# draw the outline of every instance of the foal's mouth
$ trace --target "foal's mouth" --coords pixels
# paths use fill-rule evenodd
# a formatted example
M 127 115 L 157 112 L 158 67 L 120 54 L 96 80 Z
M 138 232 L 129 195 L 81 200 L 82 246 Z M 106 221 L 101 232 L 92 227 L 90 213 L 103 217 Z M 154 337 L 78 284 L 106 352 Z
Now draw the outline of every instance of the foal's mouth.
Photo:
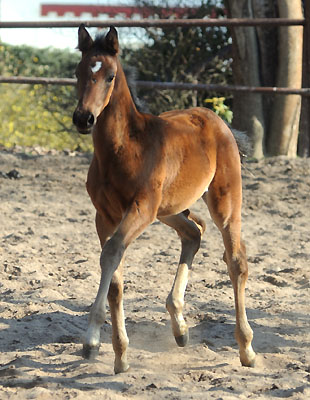
M 79 134 L 88 135 L 92 133 L 93 127 L 88 128 L 84 128 L 76 127 Z

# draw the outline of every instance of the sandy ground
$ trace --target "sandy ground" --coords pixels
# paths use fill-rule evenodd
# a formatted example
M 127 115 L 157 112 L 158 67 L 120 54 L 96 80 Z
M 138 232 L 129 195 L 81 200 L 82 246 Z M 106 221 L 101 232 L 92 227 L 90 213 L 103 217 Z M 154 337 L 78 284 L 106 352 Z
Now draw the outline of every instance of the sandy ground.
M 309 204 L 310 160 L 268 159 L 257 163 L 248 163 L 243 170 L 244 197 L 243 220 L 243 235 L 247 245 L 250 273 L 246 291 L 248 316 L 254 332 L 253 348 L 258 353 L 256 367 L 252 369 L 240 366 L 234 335 L 234 313 L 232 289 L 222 257 L 223 247 L 220 236 L 213 224 L 204 203 L 199 201 L 194 207 L 206 220 L 207 226 L 201 248 L 195 259 L 186 296 L 185 316 L 190 327 L 190 344 L 184 348 L 178 348 L 171 333 L 170 319 L 165 309 L 165 300 L 172 284 L 178 261 L 180 246 L 176 233 L 156 222 L 127 250 L 125 276 L 125 303 L 126 323 L 130 340 L 129 359 L 132 368 L 126 373 L 114 376 L 110 317 L 102 328 L 102 344 L 97 361 L 87 362 L 81 359 L 81 337 L 86 327 L 88 311 L 96 293 L 100 277 L 99 260 L 100 249 L 94 226 L 94 210 L 86 193 L 84 184 L 90 158 L 84 155 L 45 154 L 0 151 L 1 224 L 0 241 L 0 399 L 210 399 L 279 398 L 310 399 L 310 265 Z

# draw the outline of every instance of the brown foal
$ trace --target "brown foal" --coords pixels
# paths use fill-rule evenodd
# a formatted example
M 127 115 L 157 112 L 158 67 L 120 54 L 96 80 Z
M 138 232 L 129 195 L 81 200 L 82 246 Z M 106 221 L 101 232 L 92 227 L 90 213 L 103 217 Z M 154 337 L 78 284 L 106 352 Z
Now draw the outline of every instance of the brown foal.
M 236 334 L 242 366 L 253 366 L 256 357 L 251 345 L 253 333 L 248 323 L 245 308 L 245 286 L 248 274 L 245 246 L 241 239 L 241 214 L 242 192 L 240 158 L 237 144 L 231 131 L 225 123 L 211 110 L 199 108 L 177 111 L 169 111 L 157 116 L 139 112 L 131 96 L 122 67 L 117 56 L 119 48 L 117 32 L 112 26 L 108 33 L 93 40 L 84 25 L 80 25 L 78 47 L 83 54 L 77 70 L 79 102 L 72 119 L 80 133 L 93 133 L 94 155 L 88 172 L 87 189 L 96 210 L 96 225 L 102 248 L 100 260 L 101 270 L 101 281 L 96 299 L 91 309 L 88 327 L 84 338 L 83 353 L 84 358 L 94 358 L 98 353 L 100 342 L 100 328 L 105 320 L 106 304 L 108 298 L 112 321 L 112 341 L 115 354 L 115 373 L 128 371 L 127 353 L 128 341 L 124 320 L 123 303 L 123 273 L 122 260 L 126 247 L 157 219 L 175 229 L 181 239 L 182 249 L 179 264 L 171 291 L 167 299 L 166 306 L 171 316 L 173 334 L 179 346 L 185 346 L 188 340 L 188 328 L 183 318 L 184 294 L 193 258 L 200 246 L 201 237 L 205 229 L 204 222 L 187 209 L 202 196 L 209 209 L 212 218 L 222 235 L 225 248 L 224 256 L 234 291 L 236 315 Z

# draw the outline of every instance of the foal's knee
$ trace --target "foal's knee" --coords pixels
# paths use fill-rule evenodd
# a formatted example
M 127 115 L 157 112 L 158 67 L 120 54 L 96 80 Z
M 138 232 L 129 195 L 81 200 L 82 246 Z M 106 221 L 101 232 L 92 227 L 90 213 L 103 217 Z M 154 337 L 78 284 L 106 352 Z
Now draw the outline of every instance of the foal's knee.
M 247 278 L 248 272 L 248 266 L 247 262 L 246 249 L 245 245 L 242 240 L 240 243 L 240 247 L 239 251 L 238 256 L 235 262 L 235 267 L 239 275 L 246 275 Z
M 112 301 L 117 303 L 121 300 L 123 292 L 123 286 L 117 274 L 115 273 L 114 273 L 111 281 L 108 293 L 108 298 L 109 302 Z
M 233 255 L 231 259 L 228 256 L 227 251 L 225 250 L 223 255 L 223 259 L 227 265 L 230 273 L 231 277 L 236 278 L 240 278 L 247 279 L 248 275 L 248 267 L 246 254 L 246 250 L 245 246 L 243 242 L 241 242 L 239 251 L 235 254 Z
M 188 213 L 187 218 L 195 223 L 195 224 L 198 228 L 200 232 L 200 236 L 202 236 L 206 229 L 206 225 L 203 219 L 202 219 L 191 211 L 189 209 L 189 215 Z
M 201 231 L 198 227 L 196 223 L 192 221 L 190 221 L 191 225 L 191 229 L 186 232 L 186 234 L 181 237 L 182 244 L 183 248 L 184 248 L 188 247 L 194 255 L 199 250 L 201 241 Z
M 245 283 L 248 277 L 248 267 L 246 259 L 242 257 L 238 257 L 233 259 L 229 267 L 229 274 L 231 279 L 234 284 L 237 284 L 238 280 L 241 284 L 245 284 Z
M 248 268 L 247 261 L 245 258 L 241 257 L 236 257 L 238 258 L 233 258 L 231 265 L 231 268 L 235 276 L 247 278 L 248 274 Z

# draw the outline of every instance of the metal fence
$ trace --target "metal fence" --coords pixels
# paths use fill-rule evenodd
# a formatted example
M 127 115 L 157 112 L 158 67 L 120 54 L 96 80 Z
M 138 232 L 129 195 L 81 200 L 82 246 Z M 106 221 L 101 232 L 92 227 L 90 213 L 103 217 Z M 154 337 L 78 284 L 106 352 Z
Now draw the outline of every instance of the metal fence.
M 118 27 L 140 27 L 144 28 L 153 27 L 170 27 L 183 26 L 188 27 L 192 26 L 215 27 L 256 26 L 304 26 L 303 54 L 303 75 L 302 88 L 266 87 L 255 87 L 230 85 L 198 84 L 163 82 L 137 81 L 137 87 L 162 89 L 187 90 L 227 92 L 231 93 L 238 92 L 242 92 L 259 93 L 273 95 L 284 95 L 293 94 L 302 96 L 302 111 L 300 127 L 302 134 L 302 146 L 305 150 L 303 156 L 309 156 L 310 152 L 310 7 L 305 1 L 305 18 L 301 19 L 270 18 L 248 19 L 238 19 L 234 18 L 228 19 L 161 19 L 124 20 L 56 21 L 0 22 L 0 28 L 12 29 L 21 28 L 71 28 L 78 27 L 82 22 L 88 27 L 108 27 L 111 25 Z M 17 76 L 9 77 L 0 76 L 0 83 L 37 84 L 75 85 L 75 79 L 69 79 L 26 77 Z
M 304 26 L 305 28 L 310 25 L 306 18 L 302 19 L 269 18 L 251 19 L 241 19 L 233 18 L 231 19 L 171 19 L 163 20 L 159 19 L 149 20 L 108 20 L 102 21 L 98 20 L 86 21 L 50 21 L 44 22 L 40 21 L 14 22 L 0 22 L 0 28 L 13 28 L 71 28 L 78 27 L 82 22 L 88 27 L 98 27 L 103 28 L 113 25 L 116 27 L 140 27 L 144 28 L 153 27 L 171 27 L 182 26 L 187 27 L 192 26 L 215 27 L 252 26 Z M 301 89 L 297 88 L 261 87 L 238 86 L 232 85 L 212 85 L 164 82 L 138 81 L 136 86 L 141 87 L 163 89 L 186 90 L 196 90 L 200 91 L 213 90 L 220 92 L 252 92 L 268 94 L 297 94 L 303 96 L 310 96 L 310 87 L 305 87 Z M 0 76 L 0 83 L 41 84 L 74 85 L 75 79 L 40 78 L 34 77 L 18 77 L 20 76 L 8 77 Z

